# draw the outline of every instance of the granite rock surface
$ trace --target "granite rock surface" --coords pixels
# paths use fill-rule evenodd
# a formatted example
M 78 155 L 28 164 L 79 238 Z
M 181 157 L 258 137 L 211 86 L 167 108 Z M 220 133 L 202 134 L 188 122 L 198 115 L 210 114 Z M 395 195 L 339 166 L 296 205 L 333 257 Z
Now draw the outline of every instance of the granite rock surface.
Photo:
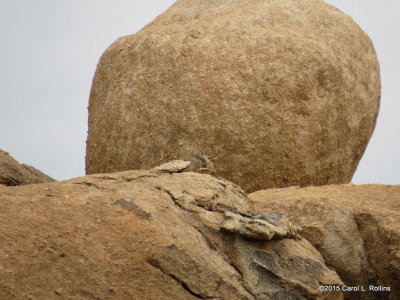
M 350 181 L 374 129 L 380 102 L 380 78 L 377 57 L 370 39 L 350 17 L 320 0 L 250 0 L 230 1 L 179 0 L 166 11 L 137 33 L 119 38 L 102 55 L 94 77 L 90 98 L 86 166 L 87 174 L 135 169 L 148 169 L 169 161 L 179 159 L 190 161 L 200 169 L 203 162 L 198 155 L 203 154 L 213 163 L 216 175 L 224 177 L 242 187 L 247 192 L 273 187 L 321 185 L 346 183 Z

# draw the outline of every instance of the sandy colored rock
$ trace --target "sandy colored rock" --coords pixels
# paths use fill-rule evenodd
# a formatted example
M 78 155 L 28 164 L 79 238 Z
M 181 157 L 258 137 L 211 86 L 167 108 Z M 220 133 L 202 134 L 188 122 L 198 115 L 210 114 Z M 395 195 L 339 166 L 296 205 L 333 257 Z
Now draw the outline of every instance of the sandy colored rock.
M 300 234 L 314 245 L 324 257 L 325 262 L 336 270 L 347 286 L 363 285 L 367 291 L 370 285 L 391 287 L 391 292 L 355 292 L 347 293 L 345 299 L 372 299 L 381 300 L 388 299 L 393 300 L 400 299 L 400 186 L 370 185 L 354 185 L 350 184 L 303 188 L 296 187 L 258 191 L 248 196 L 253 200 L 256 210 L 269 212 L 278 211 L 286 214 L 289 219 L 302 228 Z
M 322 293 L 318 290 L 320 286 L 328 286 L 327 282 L 332 280 L 326 271 L 322 256 L 305 239 L 298 241 L 291 239 L 286 239 L 274 240 L 267 243 L 262 243 L 244 239 L 233 239 L 229 244 L 231 252 L 232 261 L 242 272 L 244 280 L 253 291 L 258 295 L 257 299 L 285 300 L 292 299 L 304 300 L 309 299 L 342 299 L 342 292 L 336 292 Z M 310 278 L 309 274 L 321 274 L 318 278 Z M 292 288 L 292 292 L 281 287 L 290 285 Z
M 177 173 L 185 171 L 190 166 L 191 162 L 189 161 L 178 160 L 174 160 L 156 167 L 152 170 L 169 173 Z
M 293 238 L 296 230 L 285 217 L 267 213 L 252 214 L 252 204 L 241 189 L 232 183 L 206 175 L 191 172 L 179 173 L 168 173 L 158 170 L 91 175 L 67 181 L 0 189 L 0 299 L 126 299 L 141 300 L 238 299 L 242 300 L 269 299 L 343 299 L 342 294 L 321 294 L 318 290 L 318 284 L 341 284 L 342 282 L 335 272 L 326 267 L 319 253 L 305 239 Z M 256 221 L 258 225 L 255 240 L 241 233 L 251 220 Z M 233 216 L 241 220 L 231 232 L 223 227 L 225 223 Z M 263 228 L 274 236 L 273 241 L 263 232 Z M 265 260 L 271 256 L 270 264 Z
M 86 168 L 87 174 L 135 169 L 148 169 L 169 161 L 179 159 L 191 161 L 201 167 L 200 153 L 206 155 L 213 164 L 216 174 L 234 182 L 249 191 L 272 187 L 319 185 L 346 183 L 350 181 L 374 129 L 380 101 L 380 76 L 376 54 L 369 38 L 350 17 L 320 0 L 203 1 L 199 0 L 180 0 L 136 34 L 122 37 L 113 43 L 101 57 L 93 81 L 89 106 L 89 128 L 87 144 Z
M 56 181 L 55 180 L 34 167 L 26 164 L 21 164 L 12 157 L 6 152 L 0 149 L 0 185 L 9 186 L 14 186 Z

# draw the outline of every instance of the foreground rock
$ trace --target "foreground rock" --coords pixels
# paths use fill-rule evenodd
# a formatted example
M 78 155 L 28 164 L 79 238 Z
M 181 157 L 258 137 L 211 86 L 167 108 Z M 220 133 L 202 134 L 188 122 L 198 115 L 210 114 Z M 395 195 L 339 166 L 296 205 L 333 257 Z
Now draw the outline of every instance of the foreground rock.
M 341 293 L 319 293 L 319 285 L 342 284 L 336 273 L 326 267 L 321 256 L 311 244 L 297 235 L 298 228 L 292 225 L 283 214 L 263 212 L 252 212 L 251 203 L 241 189 L 227 181 L 196 173 L 171 173 L 174 167 L 177 172 L 187 167 L 183 162 L 148 171 L 129 171 L 120 173 L 92 175 L 62 182 L 1 189 L 0 203 L 0 299 L 183 299 L 272 299 L 276 300 L 297 299 L 343 299 Z
M 93 80 L 89 106 L 89 131 L 87 143 L 86 173 L 112 172 L 133 169 L 147 169 L 175 159 L 191 160 L 200 169 L 206 165 L 203 154 L 214 164 L 216 174 L 241 185 L 246 192 L 272 187 L 322 185 L 349 182 L 372 134 L 379 108 L 380 86 L 379 66 L 371 41 L 351 18 L 321 0 L 250 1 L 246 0 L 228 1 L 179 0 L 169 9 L 136 34 L 120 38 L 107 49 L 100 61 Z
M 43 173 L 37 169 L 31 166 L 19 163 L 6 152 L 0 149 L 0 185 L 7 186 L 14 186 L 55 181 L 55 180 Z
M 302 227 L 301 235 L 313 244 L 320 252 L 329 266 L 334 267 L 347 286 L 356 286 L 363 285 L 367 291 L 370 285 L 377 287 L 374 292 L 365 292 L 361 293 L 353 292 L 346 294 L 346 299 L 374 299 L 378 300 L 389 299 L 393 300 L 400 299 L 400 186 L 368 185 L 339 185 L 321 187 L 273 189 L 255 192 L 248 196 L 254 201 L 255 210 L 266 211 L 279 211 L 284 213 L 296 224 Z M 382 287 L 390 287 L 391 291 L 386 293 Z

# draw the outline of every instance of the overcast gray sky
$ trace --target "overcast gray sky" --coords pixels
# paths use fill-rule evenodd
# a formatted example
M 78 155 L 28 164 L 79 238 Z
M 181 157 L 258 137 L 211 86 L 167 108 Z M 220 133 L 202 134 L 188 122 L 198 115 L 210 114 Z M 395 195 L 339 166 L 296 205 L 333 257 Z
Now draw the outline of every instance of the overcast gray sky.
M 84 175 L 85 144 L 87 131 L 87 108 L 91 82 L 99 57 L 110 44 L 118 37 L 136 32 L 171 5 L 174 0 L 42 0 L 38 1 L 26 0 L 0 0 L 0 148 L 8 152 L 20 162 L 30 164 L 58 180 L 62 180 Z M 353 183 L 373 183 L 400 184 L 400 54 L 400 19 L 398 15 L 400 4 L 398 0 L 330 0 L 326 2 L 334 5 L 352 17 L 369 35 L 373 41 L 380 61 L 382 81 L 382 98 L 381 109 L 376 129 L 364 156 L 353 179 Z

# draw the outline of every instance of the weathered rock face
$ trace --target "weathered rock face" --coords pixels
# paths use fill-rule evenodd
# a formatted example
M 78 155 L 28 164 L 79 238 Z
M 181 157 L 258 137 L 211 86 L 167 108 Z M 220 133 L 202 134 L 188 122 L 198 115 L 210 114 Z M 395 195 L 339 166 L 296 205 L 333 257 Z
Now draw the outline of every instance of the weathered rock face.
M 370 284 L 376 287 L 376 291 L 381 286 L 390 286 L 391 291 L 357 292 L 350 292 L 345 295 L 345 299 L 373 299 L 380 300 L 389 299 L 393 300 L 400 299 L 400 186 L 368 185 L 332 185 L 334 186 L 300 188 L 296 187 L 281 189 L 274 189 L 259 191 L 248 195 L 254 201 L 255 209 L 262 211 L 279 211 L 286 214 L 292 222 L 302 227 L 301 235 L 313 244 L 320 252 L 329 266 L 334 267 L 347 286 L 354 286 L 363 285 L 367 291 Z
M 27 165 L 19 163 L 14 159 L 6 152 L 0 149 L 0 186 L 16 186 L 21 185 L 38 183 L 49 182 L 56 181 L 32 166 Z
M 270 187 L 320 185 L 349 182 L 372 134 L 378 112 L 380 95 L 380 80 L 378 63 L 370 38 L 347 16 L 321 0 L 292 0 L 228 1 L 181 0 L 136 34 L 120 38 L 109 47 L 100 60 L 93 82 L 89 107 L 89 130 L 87 144 L 86 168 L 87 174 L 135 169 L 146 169 L 174 159 L 190 160 L 200 165 L 198 154 L 203 153 L 214 163 L 217 174 L 238 184 L 248 192 Z
M 272 299 L 276 300 L 297 299 L 344 299 L 341 293 L 321 293 L 317 290 L 320 284 L 342 284 L 336 273 L 326 267 L 320 254 L 304 239 L 297 237 L 297 229 L 282 214 L 266 213 L 252 213 L 251 203 L 241 189 L 227 181 L 196 173 L 172 173 L 171 166 L 151 171 L 129 171 L 120 173 L 92 175 L 63 182 L 3 188 L 0 193 L 0 299 L 136 299 L 140 300 L 191 299 Z M 187 166 L 175 164 L 177 171 Z

